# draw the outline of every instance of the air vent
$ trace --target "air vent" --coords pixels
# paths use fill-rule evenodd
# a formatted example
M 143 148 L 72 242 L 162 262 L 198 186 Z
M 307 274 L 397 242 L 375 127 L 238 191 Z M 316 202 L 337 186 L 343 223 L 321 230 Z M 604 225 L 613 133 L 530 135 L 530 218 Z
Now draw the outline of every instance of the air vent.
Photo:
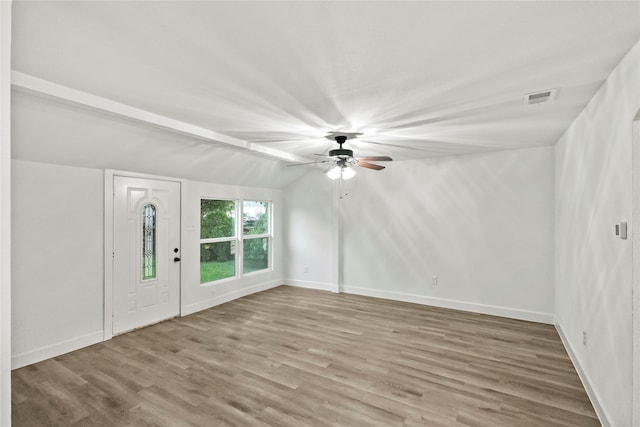
M 538 92 L 531 93 L 524 95 L 524 105 L 530 105 L 543 103 L 552 101 L 556 98 L 557 89 L 552 89 L 548 90 Z

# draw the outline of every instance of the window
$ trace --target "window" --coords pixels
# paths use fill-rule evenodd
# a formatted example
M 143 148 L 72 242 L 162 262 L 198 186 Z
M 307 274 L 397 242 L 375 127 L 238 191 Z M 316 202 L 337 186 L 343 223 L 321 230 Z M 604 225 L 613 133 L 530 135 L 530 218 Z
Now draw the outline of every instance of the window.
M 237 240 L 235 231 L 236 225 L 236 201 L 201 199 L 200 250 L 200 283 L 205 283 L 236 276 L 236 256 Z
M 240 271 L 242 275 L 270 269 L 271 226 L 270 221 L 270 203 L 266 201 L 242 201 L 201 199 L 200 255 L 200 284 L 206 283 L 237 276 L 236 271 Z
M 156 279 L 156 206 L 149 204 L 142 207 L 142 280 Z
M 264 270 L 269 268 L 270 225 L 269 216 L 269 202 L 263 201 L 245 201 L 243 203 L 242 215 L 243 233 L 243 274 Z

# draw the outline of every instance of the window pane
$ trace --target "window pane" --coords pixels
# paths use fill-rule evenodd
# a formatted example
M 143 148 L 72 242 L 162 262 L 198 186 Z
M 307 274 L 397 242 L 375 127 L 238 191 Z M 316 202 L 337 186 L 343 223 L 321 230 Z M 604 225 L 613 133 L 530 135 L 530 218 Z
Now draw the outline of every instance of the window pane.
M 201 239 L 228 237 L 233 237 L 235 234 L 235 205 L 234 201 L 222 200 L 213 200 L 201 199 Z
M 269 268 L 269 238 L 254 238 L 252 239 L 245 239 L 243 242 L 243 273 L 248 273 Z
M 212 243 L 202 243 L 200 246 L 200 284 L 235 276 L 235 264 L 236 240 Z
M 156 278 L 156 207 L 150 204 L 144 206 L 142 212 L 142 279 L 145 280 Z
M 268 202 L 260 201 L 243 201 L 243 235 L 267 234 L 269 231 Z

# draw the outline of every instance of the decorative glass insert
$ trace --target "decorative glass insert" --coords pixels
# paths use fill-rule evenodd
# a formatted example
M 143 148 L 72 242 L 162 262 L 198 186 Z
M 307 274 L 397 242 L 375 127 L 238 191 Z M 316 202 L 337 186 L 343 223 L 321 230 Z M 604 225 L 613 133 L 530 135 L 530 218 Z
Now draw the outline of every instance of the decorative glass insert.
M 258 235 L 267 234 L 269 231 L 269 202 L 263 201 L 251 201 L 245 200 L 243 203 L 242 215 L 243 214 L 242 222 L 243 228 L 243 235 Z
M 264 270 L 269 268 L 269 238 L 265 237 L 263 238 L 255 238 L 243 240 L 243 274 L 251 273 L 255 271 Z
M 200 244 L 200 283 L 207 283 L 226 278 L 233 277 L 236 275 L 235 269 L 236 261 L 236 240 L 223 241 Z
M 156 207 L 151 204 L 143 206 L 142 213 L 142 279 L 147 280 L 156 278 Z

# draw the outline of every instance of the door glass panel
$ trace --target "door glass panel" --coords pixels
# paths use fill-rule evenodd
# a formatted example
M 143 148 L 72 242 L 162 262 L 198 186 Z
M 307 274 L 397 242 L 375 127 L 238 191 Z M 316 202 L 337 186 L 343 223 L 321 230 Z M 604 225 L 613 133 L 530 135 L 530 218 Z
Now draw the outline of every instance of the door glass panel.
M 143 240 L 142 245 L 142 280 L 156 279 L 156 207 L 151 204 L 143 206 L 142 215 L 142 236 Z

